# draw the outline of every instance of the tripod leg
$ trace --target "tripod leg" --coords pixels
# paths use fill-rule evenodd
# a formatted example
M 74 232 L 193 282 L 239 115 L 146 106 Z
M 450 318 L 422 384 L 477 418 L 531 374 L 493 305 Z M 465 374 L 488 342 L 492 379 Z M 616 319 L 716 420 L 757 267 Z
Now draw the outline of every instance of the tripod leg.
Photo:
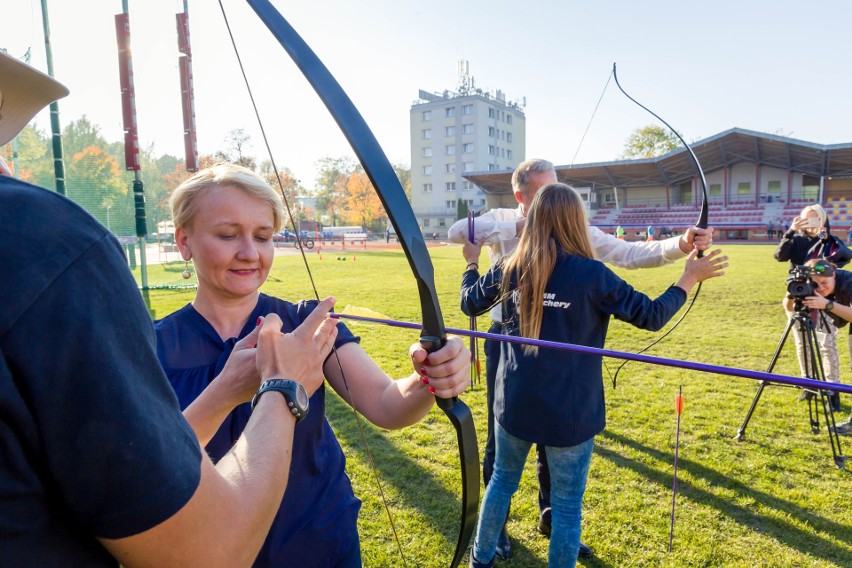
M 761 380 L 760 385 L 748 411 L 734 439 L 740 441 L 744 439 L 745 435 L 745 431 L 757 406 L 759 400 L 765 387 L 770 383 Z M 767 372 L 771 373 L 775 366 L 785 343 L 795 322 L 795 318 L 790 318 L 775 351 L 768 367 Z
M 825 389 L 819 389 L 819 401 L 822 405 L 823 414 L 825 418 L 830 443 L 835 464 L 841 469 L 845 469 L 845 457 L 842 453 L 839 437 L 835 430 L 835 422 L 833 409 L 830 402 L 830 398 Z M 816 330 L 809 319 L 807 323 L 808 335 L 807 339 L 811 347 L 810 359 L 812 368 L 816 371 L 814 379 L 826 382 Z M 815 435 L 819 433 L 819 410 L 816 397 L 809 400 L 809 413 L 812 431 Z

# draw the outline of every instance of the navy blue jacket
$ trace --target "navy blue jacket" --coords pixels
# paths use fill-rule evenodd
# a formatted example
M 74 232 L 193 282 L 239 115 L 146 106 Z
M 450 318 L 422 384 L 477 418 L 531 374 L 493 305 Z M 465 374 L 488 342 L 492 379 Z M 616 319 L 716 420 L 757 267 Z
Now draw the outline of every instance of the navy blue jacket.
M 535 356 L 525 355 L 521 345 L 502 341 L 493 409 L 499 424 L 514 437 L 554 447 L 571 447 L 590 439 L 605 428 L 605 411 L 601 357 L 565 351 L 540 349 Z M 559 257 L 545 291 L 545 303 L 540 339 L 603 348 L 610 315 L 646 330 L 657 330 L 664 326 L 685 302 L 686 294 L 680 287 L 672 286 L 654 300 L 635 290 L 599 261 L 562 253 Z M 462 310 L 469 315 L 482 313 L 500 300 L 503 305 L 503 333 L 518 336 L 519 332 L 516 307 L 510 293 L 501 298 L 502 263 L 497 262 L 482 278 L 475 269 L 464 272 L 461 298 Z M 511 289 L 517 288 L 513 277 Z

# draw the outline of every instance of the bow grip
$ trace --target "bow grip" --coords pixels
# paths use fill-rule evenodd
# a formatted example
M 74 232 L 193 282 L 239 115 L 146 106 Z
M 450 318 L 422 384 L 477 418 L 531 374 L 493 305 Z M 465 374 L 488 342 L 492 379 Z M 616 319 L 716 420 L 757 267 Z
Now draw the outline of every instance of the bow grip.
M 419 342 L 422 348 L 429 353 L 435 352 L 442 347 L 446 343 L 446 339 L 442 339 L 434 336 L 421 336 Z M 436 396 L 436 402 L 439 407 L 445 410 L 453 408 L 457 401 L 457 397 L 453 397 L 449 399 L 442 398 Z

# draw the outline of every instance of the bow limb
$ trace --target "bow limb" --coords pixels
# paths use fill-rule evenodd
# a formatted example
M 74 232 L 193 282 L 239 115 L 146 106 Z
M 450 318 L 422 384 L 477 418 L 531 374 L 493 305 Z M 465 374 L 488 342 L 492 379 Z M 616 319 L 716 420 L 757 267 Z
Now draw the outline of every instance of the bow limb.
M 614 62 L 613 67 L 612 74 L 619 89 L 627 98 L 662 122 L 679 140 L 683 144 L 692 160 L 699 174 L 702 187 L 702 204 L 698 220 L 696 226 L 703 229 L 708 228 L 708 202 L 707 185 L 704 171 L 696 155 L 691 147 L 675 129 L 666 121 L 647 107 L 640 103 L 626 92 L 620 84 L 617 76 L 616 65 Z M 699 250 L 698 257 L 703 256 L 703 252 Z
M 685 147 L 699 174 L 702 187 L 702 205 L 696 226 L 703 229 L 708 228 L 708 201 L 707 186 L 704 171 L 692 148 L 670 124 L 657 114 L 628 94 L 620 84 L 617 75 L 616 64 L 613 62 L 612 75 L 618 88 L 627 98 L 659 120 L 672 132 Z M 636 353 L 643 353 L 661 341 L 676 329 L 693 307 L 701 291 L 702 283 L 699 282 L 697 289 L 684 313 L 663 335 Z M 618 367 L 612 379 L 614 389 L 615 388 L 619 372 L 626 364 L 628 360 L 624 360 Z M 698 259 L 703 257 L 703 251 L 699 250 L 697 254 Z
M 418 285 L 423 321 L 421 344 L 429 353 L 438 349 L 446 342 L 446 332 L 434 282 L 434 271 L 422 233 L 402 187 L 389 161 L 362 116 L 336 80 L 308 45 L 268 0 L 247 0 L 249 4 L 287 52 L 316 91 L 346 137 L 376 190 L 400 241 Z M 456 568 L 470 541 L 476 522 L 479 497 L 479 457 L 474 424 L 470 410 L 463 402 L 454 397 L 450 399 L 437 398 L 437 403 L 451 421 L 457 433 L 461 464 L 463 489 L 462 517 L 459 537 L 450 568 Z

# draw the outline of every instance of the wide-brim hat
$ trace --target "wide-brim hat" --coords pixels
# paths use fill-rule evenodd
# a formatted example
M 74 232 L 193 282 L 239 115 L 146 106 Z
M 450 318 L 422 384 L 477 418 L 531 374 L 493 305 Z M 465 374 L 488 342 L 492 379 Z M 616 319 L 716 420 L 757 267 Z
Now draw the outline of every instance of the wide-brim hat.
M 69 90 L 56 80 L 0 50 L 0 146 L 7 144 L 26 126 L 39 111 L 52 102 L 69 94 Z

